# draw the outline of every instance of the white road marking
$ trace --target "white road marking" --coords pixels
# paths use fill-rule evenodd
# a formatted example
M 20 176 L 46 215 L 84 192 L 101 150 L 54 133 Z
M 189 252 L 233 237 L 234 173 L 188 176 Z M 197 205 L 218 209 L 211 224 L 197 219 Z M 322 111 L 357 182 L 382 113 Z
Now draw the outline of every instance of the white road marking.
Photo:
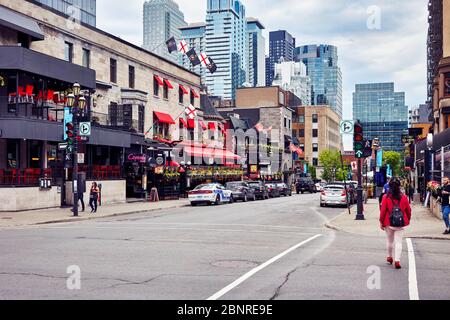
M 410 300 L 419 300 L 419 297 L 417 281 L 416 266 L 414 250 L 412 242 L 413 241 L 409 238 L 406 239 L 408 249 L 409 267 L 409 290 Z
M 251 277 L 255 274 L 283 257 L 288 254 L 302 246 L 322 236 L 322 234 L 318 234 L 290 248 L 278 255 L 269 260 L 245 274 L 233 282 L 207 299 L 208 300 L 216 300 L 220 298 L 227 293 Z

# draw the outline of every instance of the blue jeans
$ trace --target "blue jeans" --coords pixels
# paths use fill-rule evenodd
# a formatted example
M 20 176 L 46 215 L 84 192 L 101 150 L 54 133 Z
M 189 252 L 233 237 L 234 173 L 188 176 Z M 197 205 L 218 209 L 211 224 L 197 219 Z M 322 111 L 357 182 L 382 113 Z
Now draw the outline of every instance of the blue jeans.
M 443 219 L 448 230 L 449 228 L 450 230 L 449 214 L 450 216 L 450 206 L 448 205 L 442 207 Z

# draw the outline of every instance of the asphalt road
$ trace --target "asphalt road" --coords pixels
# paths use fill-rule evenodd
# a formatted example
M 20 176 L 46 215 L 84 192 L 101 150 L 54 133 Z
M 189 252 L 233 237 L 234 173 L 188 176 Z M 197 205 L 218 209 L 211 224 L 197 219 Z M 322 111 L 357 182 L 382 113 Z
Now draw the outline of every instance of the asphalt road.
M 178 300 L 230 299 L 259 300 L 279 299 L 286 300 L 311 299 L 399 299 L 406 300 L 418 293 L 419 299 L 450 299 L 450 247 L 447 242 L 428 240 L 412 240 L 416 273 L 408 262 L 410 255 L 405 241 L 402 261 L 404 267 L 400 272 L 385 264 L 385 242 L 383 238 L 363 237 L 325 229 L 324 222 L 343 212 L 342 208 L 319 208 L 317 195 L 305 194 L 270 200 L 217 206 L 191 207 L 76 223 L 0 230 L 0 299 L 161 299 Z M 81 273 L 81 290 L 67 290 L 68 266 L 78 266 Z M 417 291 L 413 284 L 417 278 Z

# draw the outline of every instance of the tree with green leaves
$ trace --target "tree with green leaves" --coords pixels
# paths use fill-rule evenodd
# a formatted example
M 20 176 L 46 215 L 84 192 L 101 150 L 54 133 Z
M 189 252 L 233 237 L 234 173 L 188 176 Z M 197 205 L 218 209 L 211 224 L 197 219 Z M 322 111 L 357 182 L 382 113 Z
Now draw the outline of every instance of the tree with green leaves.
M 339 151 L 335 150 L 323 150 L 319 156 L 319 160 L 323 167 L 324 168 L 322 176 L 322 179 L 328 182 L 332 182 L 334 180 L 343 181 L 348 174 L 347 167 L 342 168 L 341 158 Z
M 393 176 L 398 176 L 402 175 L 402 167 L 404 159 L 401 153 L 393 151 L 387 151 L 383 152 L 383 162 L 384 166 L 389 164 L 392 170 L 393 174 Z

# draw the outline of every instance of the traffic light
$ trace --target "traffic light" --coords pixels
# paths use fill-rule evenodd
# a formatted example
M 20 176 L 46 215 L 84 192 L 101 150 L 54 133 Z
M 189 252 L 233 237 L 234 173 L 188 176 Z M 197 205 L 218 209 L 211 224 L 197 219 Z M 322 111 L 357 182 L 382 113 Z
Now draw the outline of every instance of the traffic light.
M 74 142 L 75 135 L 74 134 L 74 126 L 72 122 L 68 122 L 67 124 L 66 122 L 66 127 L 65 136 L 67 137 L 66 141 L 69 146 L 72 146 Z
M 358 158 L 362 158 L 364 153 L 365 146 L 363 134 L 363 128 L 360 122 L 356 121 L 354 127 L 354 146 L 355 156 Z

